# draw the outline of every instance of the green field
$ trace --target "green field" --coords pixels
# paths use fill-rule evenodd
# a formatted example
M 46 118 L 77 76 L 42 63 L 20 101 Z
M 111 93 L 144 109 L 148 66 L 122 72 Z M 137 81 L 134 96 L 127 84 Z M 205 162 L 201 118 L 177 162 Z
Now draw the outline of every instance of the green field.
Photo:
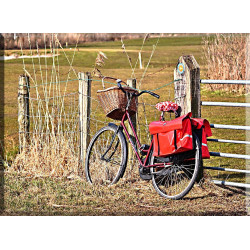
M 113 187 L 104 189 L 91 187 L 84 180 L 76 179 L 71 180 L 62 178 L 36 178 L 28 177 L 21 173 L 15 173 L 7 168 L 5 176 L 5 193 L 6 214 L 64 214 L 123 215 L 127 214 L 136 215 L 165 215 L 169 214 L 182 215 L 224 215 L 245 214 L 245 198 L 243 193 L 230 192 L 207 183 L 204 188 L 196 187 L 183 201 L 169 201 L 159 197 L 150 183 L 134 178 L 125 179 Z M 180 55 L 193 54 L 201 68 L 201 78 L 206 78 L 206 64 L 203 58 L 202 37 L 198 36 L 191 37 L 177 37 L 161 38 L 150 63 L 147 73 L 154 73 L 164 68 L 161 72 L 146 77 L 142 83 L 141 89 L 155 89 L 173 80 L 173 72 Z M 102 51 L 107 55 L 108 59 L 101 70 L 104 75 L 111 76 L 125 80 L 131 77 L 131 69 L 125 53 L 122 52 L 120 40 L 113 42 L 103 42 L 84 44 L 80 44 L 75 54 L 73 66 L 76 72 L 84 72 L 92 70 L 98 51 Z M 18 151 L 17 95 L 18 83 L 18 76 L 23 73 L 23 59 L 16 59 L 5 62 L 5 107 L 4 111 L 5 127 L 5 145 L 7 160 L 10 166 Z M 245 125 L 245 108 L 202 107 L 202 118 L 208 119 L 210 123 L 225 124 Z M 201 96 L 202 101 L 221 101 L 244 102 L 246 97 L 242 95 L 220 91 L 210 91 L 202 85 Z M 236 159 L 219 159 L 212 156 L 211 160 L 204 160 L 206 166 L 218 166 L 245 169 L 245 161 Z M 209 143 L 209 151 L 245 154 L 245 146 L 232 144 Z M 244 131 L 213 130 L 213 138 L 245 140 L 245 135 Z M 142 39 L 123 41 L 134 66 L 141 47 Z M 206 176 L 232 181 L 246 182 L 243 175 L 224 172 L 207 171 Z M 142 51 L 143 66 L 146 67 L 153 45 L 157 42 L 156 37 L 146 41 Z M 161 96 L 160 101 L 166 101 L 174 98 L 174 88 L 172 84 L 154 92 Z M 59 58 L 61 81 L 65 80 L 65 74 L 69 70 L 68 61 L 59 49 Z M 159 114 L 153 107 L 147 106 L 147 122 L 153 121 L 158 118 Z M 32 64 L 38 65 L 38 59 L 25 59 L 25 64 L 29 72 L 33 71 Z M 101 82 L 93 81 L 92 86 L 92 97 L 96 96 L 96 90 L 101 88 Z M 67 92 L 74 92 L 78 90 L 78 81 L 68 85 Z M 158 101 L 150 96 L 144 96 L 143 102 L 154 105 Z M 136 68 L 135 75 L 139 83 L 144 70 Z M 140 123 L 145 123 L 144 111 L 139 109 L 139 117 Z M 74 53 L 74 47 L 65 51 L 67 56 L 70 60 Z M 96 114 L 99 118 L 104 117 L 101 109 Z M 41 64 L 44 68 L 45 60 L 41 58 Z M 46 64 L 51 65 L 53 60 L 48 60 Z M 146 137 L 142 128 L 142 139 Z M 7 51 L 7 53 L 21 53 L 14 51 Z M 30 54 L 30 51 L 24 51 L 24 54 Z M 71 79 L 74 79 L 75 75 L 71 73 Z

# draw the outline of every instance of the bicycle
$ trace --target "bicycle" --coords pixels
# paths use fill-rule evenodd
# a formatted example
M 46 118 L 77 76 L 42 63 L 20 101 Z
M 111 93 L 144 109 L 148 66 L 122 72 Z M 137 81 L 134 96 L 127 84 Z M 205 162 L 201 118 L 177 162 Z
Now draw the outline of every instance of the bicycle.
M 111 123 L 99 130 L 93 137 L 88 147 L 85 162 L 85 174 L 88 182 L 93 184 L 106 185 L 112 185 L 118 182 L 123 176 L 126 169 L 128 157 L 128 146 L 126 138 L 127 137 L 139 162 L 139 171 L 140 177 L 144 180 L 152 180 L 153 186 L 158 193 L 165 198 L 174 199 L 181 199 L 191 190 L 195 182 L 201 167 L 201 143 L 195 133 L 193 133 L 192 142 L 193 140 L 193 149 L 186 152 L 181 153 L 164 157 L 158 157 L 153 155 L 154 138 L 152 138 L 150 145 L 141 144 L 136 133 L 131 120 L 130 108 L 133 98 L 137 98 L 143 94 L 149 94 L 154 97 L 159 99 L 160 96 L 150 91 L 132 92 L 126 90 L 121 84 L 122 80 L 117 80 L 117 85 L 120 91 L 124 93 L 127 98 L 126 108 L 120 118 L 121 121 L 119 125 Z M 128 123 L 132 130 L 135 142 L 125 126 L 125 120 L 128 120 Z M 164 112 L 162 112 L 160 120 L 164 121 Z M 176 116 L 180 117 L 180 109 Z

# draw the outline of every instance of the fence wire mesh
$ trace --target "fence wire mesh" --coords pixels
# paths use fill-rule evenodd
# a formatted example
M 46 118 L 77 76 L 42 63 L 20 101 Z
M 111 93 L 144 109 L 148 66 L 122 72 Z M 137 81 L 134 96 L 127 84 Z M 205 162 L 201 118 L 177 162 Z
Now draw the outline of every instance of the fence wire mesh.
M 28 143 L 24 148 L 20 147 L 20 152 L 16 158 L 13 167 L 18 170 L 26 171 L 28 174 L 58 176 L 67 176 L 71 174 L 78 174 L 82 163 L 80 160 L 80 132 L 87 133 L 90 139 L 94 136 L 97 131 L 110 122 L 118 123 L 119 122 L 107 118 L 97 98 L 97 90 L 103 89 L 103 84 L 102 80 L 95 78 L 91 79 L 91 92 L 90 96 L 83 95 L 79 97 L 79 71 L 82 70 L 73 66 L 74 60 L 78 49 L 76 44 L 75 48 L 72 48 L 69 55 L 67 49 L 63 48 L 56 35 L 51 35 L 49 42 L 45 41 L 48 37 L 44 37 L 44 49 L 40 49 L 36 43 L 36 49 L 32 46 L 29 38 L 30 50 L 24 50 L 21 48 L 24 75 L 30 79 L 28 100 L 29 106 L 29 113 L 25 114 L 27 115 L 30 123 L 30 127 L 29 131 L 19 131 L 20 134 L 25 133 L 24 138 L 28 137 Z M 139 97 L 137 111 L 137 134 L 142 144 L 150 144 L 151 138 L 148 128 L 150 122 L 159 119 L 160 113 L 154 108 L 157 100 L 147 95 Z M 80 121 L 79 98 L 85 98 L 90 98 L 90 114 L 87 118 L 88 127 L 87 131 L 80 131 Z M 173 82 L 165 84 L 154 84 L 155 88 L 150 91 L 162 92 L 169 100 L 174 100 L 174 93 Z M 134 154 L 129 159 L 130 171 L 126 171 L 132 176 L 131 172 L 135 171 L 138 177 L 137 170 L 138 163 Z M 137 87 L 146 89 L 148 82 L 144 81 L 142 86 L 143 77 L 147 77 L 145 69 Z M 105 81 L 105 88 L 112 87 L 117 83 Z M 149 62 L 154 52 L 153 50 Z
M 79 113 L 79 98 L 89 98 L 91 111 L 88 120 L 88 135 L 91 139 L 99 129 L 111 122 L 119 124 L 119 121 L 115 121 L 107 117 L 97 97 L 97 90 L 102 89 L 102 82 L 93 80 L 94 84 L 92 84 L 90 96 L 80 95 L 78 90 L 79 80 L 70 81 L 70 88 L 66 88 L 67 81 L 57 82 L 53 82 L 50 84 L 36 82 L 36 86 L 31 85 L 29 88 L 29 97 L 27 97 L 29 104 L 29 114 L 26 114 L 30 122 L 30 131 L 19 131 L 19 133 L 26 133 L 29 139 L 29 145 L 26 146 L 17 157 L 15 163 L 15 167 L 24 171 L 38 175 L 53 175 L 57 176 L 73 174 L 77 174 L 79 167 L 80 142 Z M 155 108 L 155 104 L 156 100 L 147 96 L 139 98 L 137 109 L 137 132 L 139 140 L 143 143 L 150 144 L 151 138 L 148 127 L 150 122 L 159 119 L 160 113 Z M 134 154 L 129 160 L 131 162 L 130 166 L 139 165 Z M 132 169 L 130 169 L 130 176 L 131 178 Z M 168 88 L 169 96 L 170 98 L 170 91 Z

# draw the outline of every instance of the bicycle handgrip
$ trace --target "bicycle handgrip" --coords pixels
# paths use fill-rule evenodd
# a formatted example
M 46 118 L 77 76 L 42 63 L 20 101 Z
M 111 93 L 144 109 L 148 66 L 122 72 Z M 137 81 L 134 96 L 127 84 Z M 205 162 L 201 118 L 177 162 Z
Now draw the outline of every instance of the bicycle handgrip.
M 140 93 L 138 96 L 144 93 L 147 93 L 159 99 L 161 97 L 159 95 L 150 91 L 146 90 L 145 90 L 141 92 Z
M 161 97 L 159 95 L 150 91 L 147 91 L 149 94 L 159 99 Z

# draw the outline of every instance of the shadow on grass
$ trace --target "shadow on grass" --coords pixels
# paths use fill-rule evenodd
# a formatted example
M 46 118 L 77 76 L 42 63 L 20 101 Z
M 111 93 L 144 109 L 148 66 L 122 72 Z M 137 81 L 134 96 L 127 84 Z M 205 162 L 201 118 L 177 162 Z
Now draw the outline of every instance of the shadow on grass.
M 190 200 L 190 201 L 194 200 L 207 198 L 212 196 L 216 196 L 216 194 L 207 194 L 207 195 L 192 197 L 185 197 L 181 199 L 184 200 Z
M 240 194 L 242 195 L 246 195 L 244 196 L 249 197 L 250 195 L 250 193 L 246 192 L 246 189 L 241 188 L 237 187 L 233 187 L 225 186 L 221 185 L 223 186 L 218 186 L 221 188 L 225 190 L 232 191 L 230 192 Z

